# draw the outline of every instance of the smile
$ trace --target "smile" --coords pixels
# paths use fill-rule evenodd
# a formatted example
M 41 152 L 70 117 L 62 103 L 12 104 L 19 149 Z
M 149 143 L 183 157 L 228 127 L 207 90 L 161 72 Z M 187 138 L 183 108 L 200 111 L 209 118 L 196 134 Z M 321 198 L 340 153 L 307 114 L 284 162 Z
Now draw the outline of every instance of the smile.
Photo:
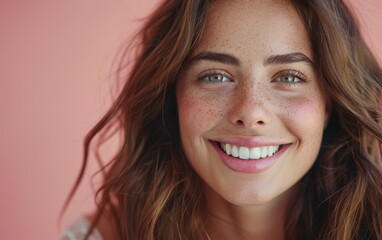
M 272 156 L 279 151 L 280 147 L 279 145 L 248 148 L 248 147 L 232 145 L 227 143 L 220 143 L 220 147 L 227 155 L 244 160 L 255 160 Z

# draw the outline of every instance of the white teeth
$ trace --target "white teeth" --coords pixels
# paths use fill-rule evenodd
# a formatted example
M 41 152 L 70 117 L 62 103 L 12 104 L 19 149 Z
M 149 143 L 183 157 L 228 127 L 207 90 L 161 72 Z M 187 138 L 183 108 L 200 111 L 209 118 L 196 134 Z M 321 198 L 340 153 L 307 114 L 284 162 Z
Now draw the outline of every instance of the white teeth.
M 261 155 L 261 151 L 260 148 L 256 147 L 257 148 L 251 148 L 250 154 L 250 158 L 253 159 L 259 159 Z
M 245 147 L 240 147 L 239 150 L 239 158 L 244 159 L 249 159 L 249 149 Z
M 228 155 L 232 155 L 232 156 L 237 158 L 237 157 L 244 160 L 253 159 L 258 159 L 267 157 L 272 156 L 279 150 L 279 146 L 278 145 L 274 146 L 254 147 L 256 148 L 239 147 L 235 145 L 220 143 L 221 147 L 224 152 Z
M 225 151 L 227 155 L 231 155 L 232 151 L 232 148 L 230 144 L 222 144 L 220 145 L 224 145 L 226 149 L 225 150 Z
M 261 158 L 265 158 L 268 154 L 268 152 L 267 147 L 263 147 L 261 150 Z
M 233 147 L 232 145 L 232 153 L 231 153 L 233 157 L 238 157 L 239 156 L 238 147 L 234 145 Z
M 269 146 L 267 149 L 268 155 L 271 156 L 274 154 L 273 150 L 273 146 Z

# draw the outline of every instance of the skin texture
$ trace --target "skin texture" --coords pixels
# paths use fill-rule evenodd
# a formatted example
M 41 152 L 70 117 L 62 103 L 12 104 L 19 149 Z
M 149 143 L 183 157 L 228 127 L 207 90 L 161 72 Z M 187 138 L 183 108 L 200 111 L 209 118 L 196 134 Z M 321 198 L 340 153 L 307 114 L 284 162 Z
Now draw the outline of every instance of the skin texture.
M 288 210 L 298 189 L 298 182 L 311 167 L 317 156 L 329 111 L 315 71 L 309 40 L 302 21 L 292 5 L 285 1 L 237 1 L 217 1 L 209 10 L 207 24 L 200 43 L 192 56 L 196 56 L 208 52 L 226 54 L 237 59 L 236 63 L 199 57 L 194 58 L 181 76 L 177 84 L 177 98 L 180 132 L 183 149 L 189 162 L 205 184 L 203 188 L 211 217 L 209 228 L 211 236 L 218 239 L 230 239 L 234 237 L 268 239 L 284 239 L 283 226 Z M 281 145 L 280 152 L 275 154 L 271 164 L 264 170 L 239 171 L 231 168 L 222 160 L 219 142 L 249 147 Z M 302 61 L 283 63 L 269 61 L 269 57 L 292 53 L 302 53 L 313 62 Z M 221 82 L 211 82 L 217 80 Z

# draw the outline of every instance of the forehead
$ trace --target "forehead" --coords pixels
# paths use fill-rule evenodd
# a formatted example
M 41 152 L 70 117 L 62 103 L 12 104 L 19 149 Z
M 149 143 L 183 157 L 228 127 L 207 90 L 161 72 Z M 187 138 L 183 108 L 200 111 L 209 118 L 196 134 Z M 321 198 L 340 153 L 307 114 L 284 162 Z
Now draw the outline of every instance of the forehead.
M 311 58 L 311 51 L 309 39 L 302 19 L 291 2 L 286 0 L 216 0 L 210 7 L 208 11 L 206 27 L 203 33 L 201 41 L 196 51 L 211 50 L 230 52 L 236 54 L 245 53 L 249 54 L 266 55 L 294 52 L 303 52 Z

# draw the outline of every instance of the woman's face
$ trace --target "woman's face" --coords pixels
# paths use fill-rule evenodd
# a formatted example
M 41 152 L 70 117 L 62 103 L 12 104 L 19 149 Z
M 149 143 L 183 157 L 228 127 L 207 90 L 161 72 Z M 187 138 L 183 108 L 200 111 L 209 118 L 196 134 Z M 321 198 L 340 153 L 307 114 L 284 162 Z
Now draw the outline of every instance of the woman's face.
M 180 77 L 177 87 L 177 98 L 180 132 L 183 149 L 189 162 L 204 182 L 209 195 L 213 194 L 235 205 L 255 205 L 269 202 L 288 190 L 297 183 L 310 168 L 316 159 L 320 146 L 325 123 L 328 117 L 325 100 L 314 68 L 310 43 L 303 23 L 293 6 L 287 1 L 267 1 L 224 0 L 215 2 L 208 12 L 207 24 L 200 43 L 194 53 L 189 65 Z

